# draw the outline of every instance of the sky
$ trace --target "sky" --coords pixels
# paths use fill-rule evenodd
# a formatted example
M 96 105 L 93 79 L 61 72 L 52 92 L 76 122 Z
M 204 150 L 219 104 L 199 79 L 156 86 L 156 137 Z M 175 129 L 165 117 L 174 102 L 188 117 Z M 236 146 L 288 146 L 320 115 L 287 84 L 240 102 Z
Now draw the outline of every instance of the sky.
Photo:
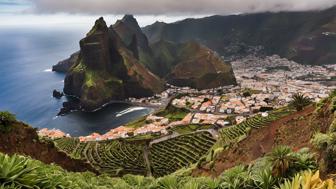
M 103 15 L 109 24 L 113 24 L 116 20 L 121 18 L 123 14 L 134 14 L 138 20 L 140 25 L 143 26 L 153 23 L 156 21 L 173 22 L 186 18 L 197 18 L 215 14 L 224 15 L 261 12 L 270 11 L 270 12 L 287 11 L 321 10 L 336 5 L 336 0 L 0 0 L 0 26 L 33 25 L 31 26 L 52 25 L 62 25 L 66 27 L 75 26 L 86 26 L 94 21 L 98 17 Z

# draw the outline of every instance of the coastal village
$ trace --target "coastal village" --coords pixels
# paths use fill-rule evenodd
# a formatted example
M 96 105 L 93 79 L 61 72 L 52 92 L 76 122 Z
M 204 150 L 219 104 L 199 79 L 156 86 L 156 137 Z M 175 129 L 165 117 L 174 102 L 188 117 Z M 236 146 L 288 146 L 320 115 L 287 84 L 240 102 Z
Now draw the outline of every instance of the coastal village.
M 323 98 L 327 97 L 330 91 L 335 89 L 336 75 L 336 65 L 318 66 L 313 66 L 301 65 L 295 62 L 282 58 L 277 55 L 261 57 L 251 55 L 231 62 L 237 82 L 237 86 L 227 86 L 199 91 L 188 87 L 178 87 L 169 85 L 167 90 L 152 97 L 138 99 L 132 98 L 128 99 L 129 102 L 137 105 L 145 104 L 162 110 L 162 107 L 171 106 L 189 111 L 179 119 L 170 119 L 165 116 L 161 116 L 155 115 L 159 110 L 145 117 L 140 127 L 132 127 L 125 125 L 115 128 L 104 134 L 94 133 L 88 136 L 79 137 L 80 141 L 94 141 L 107 140 L 152 134 L 167 135 L 170 129 L 177 126 L 198 125 L 214 125 L 217 127 L 226 127 L 241 123 L 249 117 L 259 114 L 263 116 L 268 116 L 268 111 L 288 105 L 292 98 L 293 94 L 301 93 L 308 97 L 313 101 L 317 102 Z M 53 138 L 66 137 L 71 136 L 58 130 L 43 129 L 38 132 L 40 136 Z

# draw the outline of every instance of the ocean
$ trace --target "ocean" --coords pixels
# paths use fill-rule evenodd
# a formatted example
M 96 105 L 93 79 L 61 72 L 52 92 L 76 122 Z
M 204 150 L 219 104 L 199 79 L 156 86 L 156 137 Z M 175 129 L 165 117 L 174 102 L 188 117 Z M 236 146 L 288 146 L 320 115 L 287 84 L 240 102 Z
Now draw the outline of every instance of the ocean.
M 63 90 L 64 74 L 51 72 L 51 67 L 59 61 L 65 59 L 72 53 L 79 49 L 79 40 L 84 37 L 89 28 L 62 28 L 64 29 L 39 27 L 37 28 L 0 28 L 0 111 L 9 111 L 15 114 L 18 119 L 29 124 L 34 127 L 39 128 L 59 129 L 73 136 L 81 136 L 88 135 L 94 132 L 100 133 L 104 133 L 118 126 L 137 119 L 142 116 L 149 114 L 153 110 L 148 108 L 140 107 L 135 107 L 122 103 L 115 103 L 99 111 L 92 113 L 74 112 L 65 116 L 56 116 L 66 98 L 58 100 L 52 97 L 52 92 L 54 89 Z

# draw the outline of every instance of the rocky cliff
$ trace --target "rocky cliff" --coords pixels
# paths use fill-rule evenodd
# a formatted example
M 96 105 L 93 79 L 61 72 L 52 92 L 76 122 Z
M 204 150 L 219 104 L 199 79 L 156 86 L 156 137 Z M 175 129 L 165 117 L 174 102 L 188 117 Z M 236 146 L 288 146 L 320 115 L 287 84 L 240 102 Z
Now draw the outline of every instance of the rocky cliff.
M 128 50 L 126 46 L 117 34 L 112 28 L 108 28 L 102 17 L 96 21 L 94 26 L 84 39 L 80 40 L 80 52 L 77 60 L 66 75 L 64 86 L 64 94 L 76 96 L 80 99 L 80 105 L 83 110 L 92 111 L 113 100 L 123 99 L 130 96 L 135 97 L 149 96 L 161 92 L 164 88 L 163 81 L 149 71 L 142 65 L 138 61 L 130 50 Z
M 108 28 L 103 18 L 98 19 L 94 26 L 84 39 L 80 40 L 80 49 L 79 53 L 73 55 L 67 60 L 60 62 L 58 65 L 54 66 L 56 71 L 68 69 L 65 80 L 64 91 L 65 94 L 74 96 L 80 98 L 80 106 L 83 110 L 92 111 L 113 100 L 120 100 L 129 97 L 142 97 L 152 95 L 161 92 L 164 87 L 164 80 L 169 83 L 179 86 L 188 86 L 199 89 L 212 88 L 236 83 L 231 65 L 224 62 L 220 56 L 208 48 L 195 42 L 190 42 L 181 44 L 164 41 L 150 45 L 147 38 L 143 33 L 135 18 L 130 15 L 126 15 L 123 19 L 119 20 L 113 25 Z
M 65 73 L 69 71 L 72 66 L 77 62 L 79 54 L 79 52 L 75 52 L 77 53 L 72 54 L 69 58 L 59 62 L 59 63 L 53 66 L 52 67 L 52 71 Z

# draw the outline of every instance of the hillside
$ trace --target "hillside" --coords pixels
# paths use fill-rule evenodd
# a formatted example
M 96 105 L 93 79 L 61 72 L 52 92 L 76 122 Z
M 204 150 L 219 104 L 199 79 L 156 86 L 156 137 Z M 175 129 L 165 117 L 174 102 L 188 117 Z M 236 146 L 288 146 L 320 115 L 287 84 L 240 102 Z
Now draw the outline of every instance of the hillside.
M 212 186 L 212 188 L 272 188 L 277 186 L 281 188 L 292 188 L 292 184 L 296 183 L 303 186 L 309 184 L 325 188 L 336 188 L 332 180 L 323 181 L 320 177 L 326 178 L 336 171 L 334 167 L 334 144 L 332 139 L 335 131 L 335 91 L 330 97 L 318 103 L 307 106 L 299 112 L 290 107 L 285 107 L 271 112 L 267 117 L 255 116 L 237 125 L 220 129 L 218 137 L 213 138 L 210 133 L 200 131 L 185 133 L 175 137 L 161 138 L 156 137 L 140 140 L 132 137 L 128 139 L 81 143 L 74 138 L 63 138 L 55 140 L 56 146 L 73 157 L 87 160 L 101 172 L 120 178 L 112 178 L 105 175 L 97 177 L 90 173 L 74 173 L 65 171 L 53 165 L 45 165 L 40 162 L 34 161 L 29 158 L 14 156 L 10 157 L 0 154 L 0 166 L 7 165 L 7 161 L 1 161 L 5 159 L 28 164 L 17 169 L 23 172 L 12 180 L 8 180 L 4 186 L 12 185 L 17 186 L 25 184 L 29 186 L 45 186 L 53 183 L 60 187 L 70 188 L 81 187 L 88 185 L 93 188 L 180 188 L 190 188 L 197 189 Z M 37 174 L 43 181 L 36 179 L 26 184 L 27 180 L 21 178 L 35 178 Z M 158 178 L 139 176 L 135 175 L 142 175 L 153 176 Z M 28 171 L 35 166 L 42 167 Z M 6 175 L 1 179 L 9 179 Z M 55 176 L 50 177 L 51 173 Z M 22 134 L 18 136 L 26 136 Z
M 46 140 L 40 139 L 35 129 L 28 125 L 24 123 L 15 120 L 11 120 L 7 126 L 9 129 L 3 129 L 4 127 L 0 120 L 0 152 L 3 153 L 12 155 L 15 154 L 25 155 L 48 164 L 54 163 L 60 166 L 69 171 L 74 171 L 79 172 L 90 171 L 96 173 L 98 172 L 89 164 L 84 161 L 73 159 L 67 156 L 67 154 L 58 150 L 53 143 Z M 3 117 L 3 113 L 0 111 L 0 117 Z
M 219 86 L 231 85 L 235 85 L 236 82 L 232 68 L 230 64 L 224 62 L 220 56 L 208 48 L 196 42 L 189 42 L 178 44 L 162 40 L 151 45 L 154 53 L 155 67 L 153 71 L 163 78 L 169 83 L 178 86 L 189 86 L 193 88 L 200 89 L 215 88 Z
M 139 175 L 159 177 L 167 175 L 179 170 L 184 167 L 192 167 L 192 175 L 197 176 L 219 176 L 226 170 L 241 164 L 249 164 L 269 153 L 275 148 L 280 145 L 286 145 L 295 151 L 302 148 L 317 149 L 312 145 L 311 140 L 316 132 L 326 133 L 334 118 L 333 114 L 330 110 L 332 95 L 331 97 L 316 105 L 307 106 L 303 111 L 297 111 L 292 107 L 285 107 L 272 111 L 266 118 L 259 115 L 254 116 L 239 124 L 218 129 L 210 127 L 206 129 L 202 129 L 202 125 L 196 126 L 196 129 L 187 129 L 187 125 L 180 125 L 180 128 L 185 127 L 184 131 L 178 134 L 173 132 L 167 135 L 162 136 L 153 134 L 145 137 L 131 137 L 127 139 L 121 139 L 104 141 L 86 142 L 81 142 L 75 138 L 61 138 L 54 141 L 57 147 L 66 152 L 72 157 L 79 159 L 87 160 L 98 170 L 102 173 L 107 173 L 114 176 L 122 176 L 129 173 Z M 178 131 L 178 126 L 171 131 Z M 161 113 L 169 111 L 169 108 Z
M 214 16 L 198 19 L 188 19 L 169 24 L 157 22 L 142 29 L 151 43 L 156 42 L 162 39 L 177 42 L 182 42 L 195 40 L 205 45 L 223 55 L 227 58 L 247 54 L 249 51 L 257 46 L 263 46 L 263 53 L 270 54 L 278 54 L 282 56 L 296 61 L 303 64 L 330 64 L 335 63 L 336 57 L 336 8 L 335 7 L 322 11 L 296 12 L 263 13 L 226 16 Z

